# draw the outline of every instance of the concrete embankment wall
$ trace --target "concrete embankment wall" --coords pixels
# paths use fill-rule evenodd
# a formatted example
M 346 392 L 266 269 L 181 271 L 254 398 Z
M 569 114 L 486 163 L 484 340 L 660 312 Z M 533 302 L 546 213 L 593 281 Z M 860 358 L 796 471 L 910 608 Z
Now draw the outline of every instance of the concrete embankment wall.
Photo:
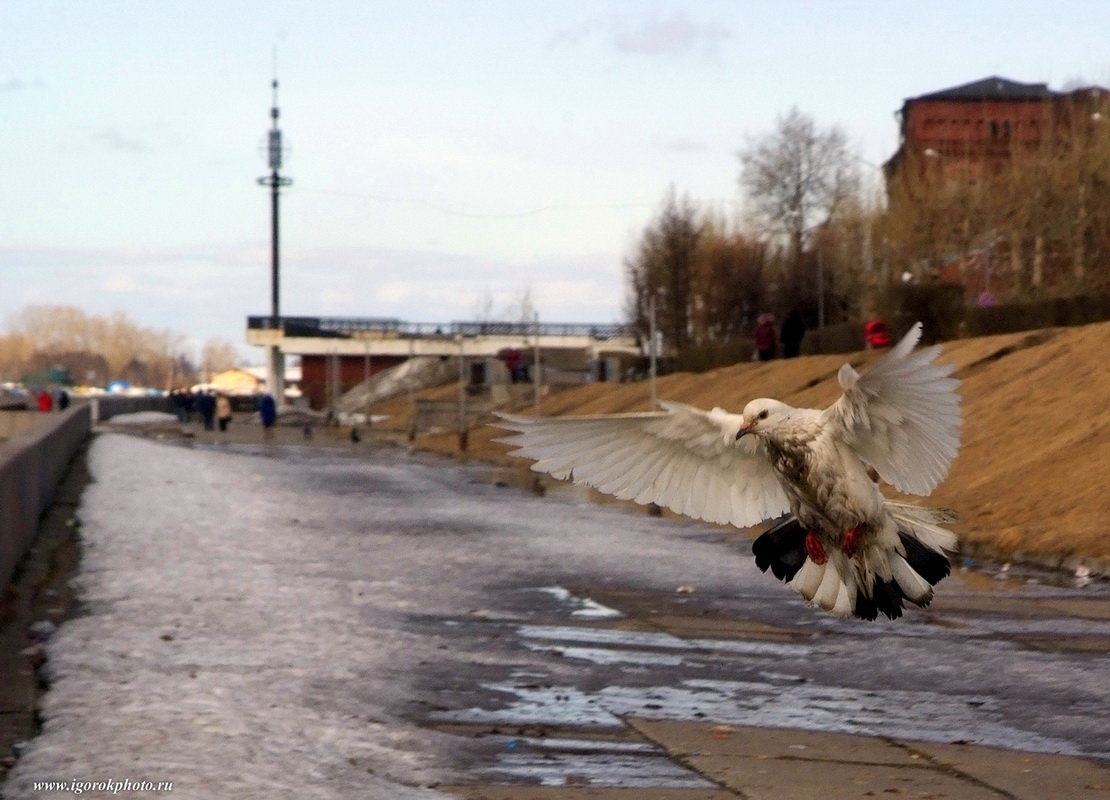
M 22 430 L 0 445 L 0 586 L 7 586 L 16 567 L 35 538 L 41 516 L 48 507 L 61 480 L 74 455 L 90 433 L 90 405 L 78 404 L 64 411 L 45 414 L 38 412 L 4 412 L 0 417 L 16 414 L 7 424 Z
M 107 421 L 112 417 L 120 414 L 133 413 L 144 411 L 158 411 L 173 413 L 173 406 L 168 397 L 137 397 L 108 395 L 89 399 L 92 407 L 92 424 Z
M 88 436 L 93 425 L 119 414 L 150 410 L 171 411 L 171 404 L 166 397 L 139 397 L 107 396 L 90 399 L 77 398 L 67 411 L 46 413 L 30 410 L 0 410 L 0 587 L 7 586 L 17 566 L 35 538 L 41 517 L 52 501 L 56 490 L 76 452 Z
M 48 418 L 42 412 L 35 410 L 5 410 L 0 411 L 0 442 L 14 438 L 31 430 Z

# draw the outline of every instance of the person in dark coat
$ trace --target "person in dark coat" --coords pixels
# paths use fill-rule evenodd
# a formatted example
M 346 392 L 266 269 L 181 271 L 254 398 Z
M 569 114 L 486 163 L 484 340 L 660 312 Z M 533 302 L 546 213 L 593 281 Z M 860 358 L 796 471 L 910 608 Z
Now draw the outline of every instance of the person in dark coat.
M 264 394 L 260 401 L 259 408 L 260 416 L 266 438 L 272 438 L 273 434 L 273 427 L 276 421 L 277 410 L 275 401 L 271 394 Z
M 197 395 L 196 400 L 197 411 L 201 416 L 205 430 L 214 430 L 215 406 L 215 399 L 210 390 Z
M 186 406 L 187 401 L 184 391 L 177 389 L 173 389 L 170 394 L 170 400 L 176 414 L 179 422 L 184 424 L 188 422 L 188 416 Z
M 184 400 L 183 404 L 185 417 L 184 421 L 189 424 L 193 412 L 196 408 L 196 398 L 191 391 L 191 390 L 186 389 L 183 396 Z
M 800 353 L 800 346 L 805 334 L 806 327 L 801 315 L 797 309 L 792 309 L 787 316 L 782 325 L 780 338 L 783 344 L 783 358 L 790 358 L 797 357 Z
M 755 344 L 759 361 L 771 361 L 775 356 L 777 341 L 773 315 L 769 313 L 759 314 L 757 327 L 755 333 Z

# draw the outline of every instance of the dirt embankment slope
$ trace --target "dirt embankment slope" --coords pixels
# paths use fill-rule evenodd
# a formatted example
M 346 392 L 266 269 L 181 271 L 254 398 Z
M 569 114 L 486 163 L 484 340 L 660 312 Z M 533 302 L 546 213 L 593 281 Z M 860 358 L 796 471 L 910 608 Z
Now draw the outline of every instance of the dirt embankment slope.
M 1081 558 L 1110 564 L 1110 537 L 1104 532 L 1110 516 L 1110 322 L 1075 328 L 1060 328 L 946 342 L 941 360 L 956 364 L 964 410 L 962 448 L 947 480 L 925 503 L 956 508 L 962 518 L 955 528 L 970 551 L 989 551 L 1002 556 L 1070 564 Z M 658 396 L 706 408 L 718 406 L 737 412 L 753 397 L 775 397 L 796 406 L 823 407 L 840 395 L 835 373 L 846 360 L 859 368 L 878 357 L 879 353 L 857 353 L 761 363 L 742 363 L 701 374 L 676 374 L 659 379 Z M 612 413 L 648 409 L 648 383 L 593 384 L 548 397 L 538 411 L 546 415 Z M 485 427 L 470 431 L 469 450 L 471 455 L 501 459 L 507 448 L 492 441 L 501 432 Z M 423 436 L 418 445 L 445 453 L 458 452 L 455 435 Z

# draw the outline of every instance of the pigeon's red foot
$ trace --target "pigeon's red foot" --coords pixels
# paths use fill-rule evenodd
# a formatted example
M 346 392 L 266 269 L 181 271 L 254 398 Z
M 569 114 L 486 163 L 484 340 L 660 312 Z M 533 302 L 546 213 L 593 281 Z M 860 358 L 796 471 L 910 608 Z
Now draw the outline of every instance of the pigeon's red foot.
M 823 545 L 817 536 L 815 530 L 808 530 L 804 540 L 804 547 L 808 557 L 815 563 L 819 565 L 826 563 L 828 557 Z
M 842 539 L 842 548 L 847 556 L 851 558 L 855 556 L 859 542 L 859 535 L 861 526 L 856 526 L 845 532 Z

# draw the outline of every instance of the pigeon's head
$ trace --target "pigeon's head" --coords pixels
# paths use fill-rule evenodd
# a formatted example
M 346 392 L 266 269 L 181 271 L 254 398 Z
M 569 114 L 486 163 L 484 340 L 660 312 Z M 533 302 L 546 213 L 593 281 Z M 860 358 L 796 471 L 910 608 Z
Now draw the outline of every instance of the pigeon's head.
M 789 413 L 793 408 L 777 400 L 763 398 L 751 401 L 745 407 L 742 414 L 743 421 L 736 435 L 737 440 L 748 434 L 753 434 L 767 436 L 788 418 Z

